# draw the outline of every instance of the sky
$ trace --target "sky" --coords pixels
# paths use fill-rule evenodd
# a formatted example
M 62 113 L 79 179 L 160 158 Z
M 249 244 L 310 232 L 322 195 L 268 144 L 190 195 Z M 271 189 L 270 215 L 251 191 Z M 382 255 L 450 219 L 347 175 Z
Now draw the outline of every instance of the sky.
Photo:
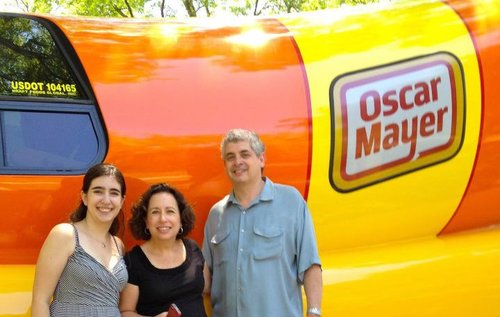
M 22 11 L 17 5 L 16 0 L 0 0 L 0 12 L 22 12 Z M 181 1 L 173 1 L 174 6 L 175 5 L 179 6 L 181 7 L 174 7 L 174 10 L 182 12 L 184 11 Z M 146 10 L 153 10 L 152 8 L 146 7 Z M 154 10 L 153 13 L 157 11 L 158 10 Z
M 21 12 L 21 10 L 17 7 L 16 2 L 15 0 L 0 0 L 0 11 L 3 12 Z

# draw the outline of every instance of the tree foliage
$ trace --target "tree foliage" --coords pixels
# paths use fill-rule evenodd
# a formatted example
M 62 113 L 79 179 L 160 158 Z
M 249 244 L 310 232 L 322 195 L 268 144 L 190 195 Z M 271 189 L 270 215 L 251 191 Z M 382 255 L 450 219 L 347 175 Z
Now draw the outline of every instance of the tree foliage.
M 18 7 L 25 12 L 54 13 L 87 16 L 114 17 L 195 17 L 203 16 L 209 17 L 221 12 L 238 16 L 245 15 L 261 16 L 265 15 L 318 10 L 337 7 L 343 5 L 351 5 L 364 4 L 372 2 L 376 2 L 380 0 L 224 0 L 220 1 L 210 0 L 16 0 Z
M 117 17 L 136 17 L 143 16 L 145 7 L 145 3 L 149 0 L 54 0 L 33 0 L 34 5 L 33 8 L 38 12 L 56 12 L 61 11 L 67 14 L 86 16 Z

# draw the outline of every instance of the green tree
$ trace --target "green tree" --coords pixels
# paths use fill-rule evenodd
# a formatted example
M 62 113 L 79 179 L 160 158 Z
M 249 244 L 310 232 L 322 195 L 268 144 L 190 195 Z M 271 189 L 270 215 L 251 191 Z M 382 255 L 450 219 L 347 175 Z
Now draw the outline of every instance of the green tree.
M 318 10 L 338 7 L 342 5 L 354 5 L 380 1 L 378 0 L 243 0 L 225 0 L 219 1 L 209 0 L 88 0 L 16 0 L 19 8 L 25 12 L 58 13 L 87 16 L 112 17 L 149 17 L 153 16 L 170 17 L 180 17 L 185 16 L 192 17 L 203 16 L 210 17 L 217 11 L 225 11 L 237 16 L 248 15 L 259 16 L 266 15 Z
M 330 7 L 332 7 L 328 5 L 333 1 L 325 0 L 310 0 L 303 3 L 302 8 L 303 11 L 309 11 L 322 10 Z
M 342 5 L 356 5 L 377 2 L 380 0 L 246 0 L 242 5 L 240 1 L 234 0 L 228 2 L 227 5 L 228 11 L 236 15 L 252 15 L 257 16 L 269 14 L 277 14 L 319 10 L 338 7 Z
M 182 2 L 187 13 L 189 17 L 196 17 L 198 16 L 198 12 L 203 12 L 204 16 L 210 17 L 212 14 L 213 10 L 215 10 L 217 6 L 215 0 L 182 0 Z
M 28 10 L 34 12 L 40 12 L 44 13 L 51 12 L 57 12 L 61 11 L 68 14 L 86 16 L 113 17 L 134 17 L 143 16 L 146 0 L 54 0 L 34 0 L 33 10 Z
M 244 4 L 240 4 L 240 2 L 235 2 L 231 5 L 232 4 L 227 5 L 230 12 L 236 15 L 242 15 L 244 16 L 249 15 L 258 16 L 268 14 L 284 13 L 299 12 L 302 4 L 309 0 L 254 0 L 256 1 L 249 0 L 245 0 Z

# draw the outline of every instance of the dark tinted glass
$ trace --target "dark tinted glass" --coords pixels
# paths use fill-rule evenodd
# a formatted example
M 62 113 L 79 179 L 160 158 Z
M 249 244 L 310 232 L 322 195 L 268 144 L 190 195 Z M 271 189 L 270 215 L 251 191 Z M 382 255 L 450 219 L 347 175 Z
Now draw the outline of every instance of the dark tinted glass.
M 69 66 L 63 57 L 48 29 L 39 21 L 17 16 L 0 16 L 0 95 L 7 96 L 24 96 L 54 98 L 61 98 L 80 99 L 85 98 L 83 91 L 74 77 Z

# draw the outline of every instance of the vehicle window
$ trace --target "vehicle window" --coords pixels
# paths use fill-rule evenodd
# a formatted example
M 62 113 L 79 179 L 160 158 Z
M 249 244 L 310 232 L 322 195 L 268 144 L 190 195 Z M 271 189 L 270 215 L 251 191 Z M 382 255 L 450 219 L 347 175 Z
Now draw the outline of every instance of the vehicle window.
M 45 169 L 62 169 L 66 170 L 83 169 L 93 162 L 98 152 L 97 137 L 93 129 L 91 119 L 88 114 L 74 113 L 53 113 L 35 112 L 3 111 L 2 118 L 5 159 L 4 166 L 12 168 Z
M 45 98 L 64 98 L 77 99 L 86 98 L 71 69 L 48 29 L 38 21 L 22 17 L 9 15 L 0 17 L 0 95 L 7 96 L 27 96 Z
M 68 40 L 55 24 L 40 17 L 31 17 L 20 14 L 0 13 L 0 174 L 82 174 L 91 166 L 103 161 L 107 147 L 107 140 L 105 130 L 96 101 L 86 75 L 76 53 Z

